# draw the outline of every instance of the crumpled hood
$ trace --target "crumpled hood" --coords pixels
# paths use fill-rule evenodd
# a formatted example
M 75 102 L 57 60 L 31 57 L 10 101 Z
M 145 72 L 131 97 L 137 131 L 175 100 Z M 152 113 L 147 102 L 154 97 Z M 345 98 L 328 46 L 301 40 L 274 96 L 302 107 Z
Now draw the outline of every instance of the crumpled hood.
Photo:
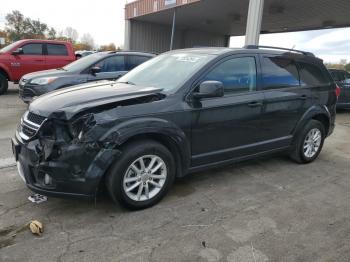
M 67 88 L 60 90 L 54 91 L 39 97 L 30 104 L 29 111 L 42 116 L 68 120 L 78 113 L 85 110 L 96 107 L 121 101 L 150 95 L 158 93 L 163 89 L 151 87 L 143 87 L 121 83 L 117 83 L 113 81 L 100 81 L 92 83 L 79 85 L 71 88 Z

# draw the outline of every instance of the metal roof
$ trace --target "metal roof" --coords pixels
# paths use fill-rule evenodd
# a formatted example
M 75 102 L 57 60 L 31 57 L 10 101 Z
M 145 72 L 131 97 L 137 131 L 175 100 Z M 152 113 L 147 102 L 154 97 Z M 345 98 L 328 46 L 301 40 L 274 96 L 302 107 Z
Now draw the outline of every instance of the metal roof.
M 176 0 L 176 5 L 165 6 L 165 0 L 140 0 L 126 5 L 126 18 L 128 19 L 166 25 L 171 25 L 173 9 L 176 8 L 177 12 L 176 24 L 177 28 L 186 29 L 193 29 L 206 32 L 232 36 L 245 34 L 249 0 Z M 350 0 L 265 0 L 261 33 L 285 32 L 345 27 L 350 27 Z

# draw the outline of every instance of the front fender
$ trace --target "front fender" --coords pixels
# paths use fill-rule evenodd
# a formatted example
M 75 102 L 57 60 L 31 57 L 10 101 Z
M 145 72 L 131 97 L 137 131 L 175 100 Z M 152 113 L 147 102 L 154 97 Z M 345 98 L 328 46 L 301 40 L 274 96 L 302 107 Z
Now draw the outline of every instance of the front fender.
M 109 130 L 99 139 L 102 143 L 106 144 L 111 143 L 117 147 L 122 145 L 130 139 L 142 135 L 151 135 L 154 137 L 165 138 L 171 141 L 176 147 L 178 155 L 181 160 L 181 164 L 182 174 L 186 173 L 186 171 L 190 164 L 190 145 L 186 136 L 183 130 L 173 123 L 164 119 L 148 117 L 142 118 L 137 118 L 122 122 L 116 125 Z
M 158 118 L 150 117 L 135 118 L 125 121 L 117 123 L 108 121 L 105 119 L 101 119 L 95 115 L 96 122 L 95 127 L 91 131 L 87 133 L 85 138 L 89 140 L 93 137 L 99 137 L 98 139 L 99 143 L 104 145 L 105 148 L 117 148 L 119 147 L 131 139 L 143 136 L 149 136 L 161 142 L 165 142 L 170 146 L 170 150 L 180 162 L 179 170 L 182 171 L 177 175 L 184 175 L 187 171 L 190 165 L 190 145 L 185 133 L 182 129 L 173 123 L 167 120 Z

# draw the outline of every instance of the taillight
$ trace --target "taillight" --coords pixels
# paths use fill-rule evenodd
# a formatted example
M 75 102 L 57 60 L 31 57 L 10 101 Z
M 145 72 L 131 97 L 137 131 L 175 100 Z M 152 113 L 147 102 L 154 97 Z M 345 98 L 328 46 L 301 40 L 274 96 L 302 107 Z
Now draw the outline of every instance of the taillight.
M 341 92 L 341 88 L 337 85 L 336 86 L 335 92 L 338 99 L 339 95 L 340 97 Z

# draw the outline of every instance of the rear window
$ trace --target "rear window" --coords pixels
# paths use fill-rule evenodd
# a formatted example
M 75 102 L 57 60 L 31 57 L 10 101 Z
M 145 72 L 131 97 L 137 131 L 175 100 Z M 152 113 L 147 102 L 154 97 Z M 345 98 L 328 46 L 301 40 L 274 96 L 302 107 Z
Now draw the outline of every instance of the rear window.
M 325 73 L 317 66 L 312 64 L 306 63 L 299 63 L 300 67 L 300 81 L 302 86 L 310 86 L 321 85 L 325 85 L 330 83 L 330 80 Z
M 29 44 L 26 44 L 21 47 L 23 50 L 23 55 L 42 55 L 42 44 L 38 43 L 33 43 Z
M 300 86 L 299 80 L 299 76 L 297 68 L 293 60 L 285 58 L 277 57 L 264 57 L 263 60 L 262 70 L 263 72 L 263 89 L 274 89 L 291 87 Z
M 68 55 L 68 51 L 66 46 L 62 44 L 47 44 L 47 49 L 48 55 L 57 56 L 66 56 Z
M 127 71 L 131 70 L 141 64 L 145 62 L 150 59 L 150 57 L 142 56 L 130 55 L 129 57 L 128 55 Z

